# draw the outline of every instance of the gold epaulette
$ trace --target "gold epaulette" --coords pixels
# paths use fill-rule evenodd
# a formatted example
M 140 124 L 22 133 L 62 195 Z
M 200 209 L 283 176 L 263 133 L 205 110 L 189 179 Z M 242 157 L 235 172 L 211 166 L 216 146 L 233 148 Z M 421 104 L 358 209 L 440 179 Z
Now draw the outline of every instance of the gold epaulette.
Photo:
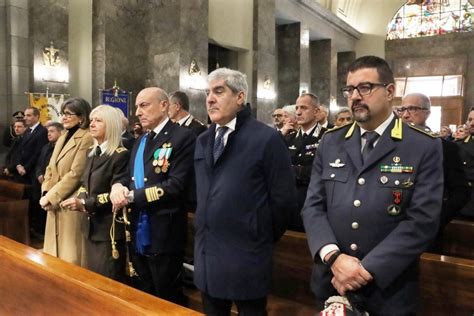
M 117 153 L 120 153 L 126 151 L 128 150 L 124 147 L 118 147 L 116 150 Z
M 436 134 L 434 132 L 428 131 L 425 130 L 421 128 L 413 123 L 408 123 L 407 125 L 414 130 L 419 132 L 432 138 L 437 138 Z
M 326 130 L 325 133 L 327 133 L 335 131 L 348 126 L 351 124 L 347 124 L 345 125 L 339 126 L 335 126 L 331 128 Z

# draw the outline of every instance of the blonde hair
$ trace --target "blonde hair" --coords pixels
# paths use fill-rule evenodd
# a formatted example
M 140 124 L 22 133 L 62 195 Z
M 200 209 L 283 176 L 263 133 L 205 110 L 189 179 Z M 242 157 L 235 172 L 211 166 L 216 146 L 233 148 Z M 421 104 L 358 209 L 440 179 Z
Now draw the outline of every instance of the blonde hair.
M 105 132 L 105 139 L 107 142 L 107 147 L 104 154 L 110 156 L 114 153 L 116 149 L 122 146 L 122 121 L 123 113 L 120 112 L 115 108 L 108 105 L 99 105 L 93 109 L 90 115 L 91 120 L 95 116 L 103 120 L 105 124 L 106 131 Z M 94 139 L 94 147 L 88 156 L 92 157 L 95 152 L 96 147 L 99 145 L 96 139 Z

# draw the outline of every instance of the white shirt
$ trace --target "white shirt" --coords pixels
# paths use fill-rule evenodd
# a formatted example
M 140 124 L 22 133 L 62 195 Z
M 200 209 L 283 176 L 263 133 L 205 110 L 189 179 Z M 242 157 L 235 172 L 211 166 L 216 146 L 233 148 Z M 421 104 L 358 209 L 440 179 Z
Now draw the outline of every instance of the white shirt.
M 335 250 L 339 250 L 338 246 L 334 244 L 329 244 L 324 246 L 323 246 L 319 252 L 319 255 L 323 263 L 326 256 L 326 255 Z M 391 112 L 388 118 L 374 130 L 380 136 L 381 136 L 387 128 L 391 122 L 393 120 L 394 116 L 393 112 Z M 365 137 L 361 137 L 361 151 L 364 146 L 366 142 L 366 141 Z M 368 130 L 366 130 L 359 126 L 360 128 L 360 135 L 362 136 Z M 380 137 L 374 143 L 374 148 L 378 142 L 380 138 Z
M 177 122 L 180 126 L 183 126 L 187 120 L 191 115 L 192 114 L 188 114 L 188 115 L 181 119 Z
M 31 132 L 29 133 L 32 133 L 36 127 L 40 124 L 39 120 L 36 124 L 31 127 L 30 126 Z
M 161 122 L 158 126 L 153 129 L 154 130 L 152 131 L 156 133 L 155 137 L 159 134 L 169 120 L 169 119 L 170 118 L 166 117 L 163 122 Z
M 236 116 L 235 118 L 223 126 L 229 127 L 228 128 L 223 137 L 223 141 L 225 147 L 226 146 L 229 134 L 235 131 L 236 125 Z M 217 129 L 220 127 L 224 127 L 216 123 L 216 133 L 215 137 L 217 138 Z

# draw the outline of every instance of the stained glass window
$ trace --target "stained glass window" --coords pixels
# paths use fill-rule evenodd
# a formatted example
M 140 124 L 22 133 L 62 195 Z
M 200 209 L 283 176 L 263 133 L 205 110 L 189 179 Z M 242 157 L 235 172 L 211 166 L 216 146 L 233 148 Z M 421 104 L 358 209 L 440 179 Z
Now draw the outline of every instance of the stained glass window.
M 387 28 L 387 40 L 410 38 L 428 36 L 438 35 L 455 32 L 469 32 L 473 30 L 474 26 L 473 22 L 474 18 L 474 6 L 467 0 L 410 0 L 399 9 L 392 19 Z

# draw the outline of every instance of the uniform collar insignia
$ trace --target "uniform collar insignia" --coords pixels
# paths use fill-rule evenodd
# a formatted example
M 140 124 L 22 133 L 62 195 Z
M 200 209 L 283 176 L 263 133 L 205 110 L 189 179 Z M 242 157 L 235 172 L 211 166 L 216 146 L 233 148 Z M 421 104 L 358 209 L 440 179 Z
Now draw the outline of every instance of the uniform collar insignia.
M 342 164 L 340 159 L 337 159 L 333 162 L 329 163 L 330 166 L 334 168 L 340 168 L 345 166 L 345 165 L 343 162 Z
M 354 122 L 348 131 L 345 136 L 346 139 L 350 138 L 353 134 L 354 130 L 355 130 L 356 122 Z
M 402 120 L 399 118 L 397 118 L 395 122 L 394 126 L 391 131 L 391 137 L 395 139 L 402 140 Z

